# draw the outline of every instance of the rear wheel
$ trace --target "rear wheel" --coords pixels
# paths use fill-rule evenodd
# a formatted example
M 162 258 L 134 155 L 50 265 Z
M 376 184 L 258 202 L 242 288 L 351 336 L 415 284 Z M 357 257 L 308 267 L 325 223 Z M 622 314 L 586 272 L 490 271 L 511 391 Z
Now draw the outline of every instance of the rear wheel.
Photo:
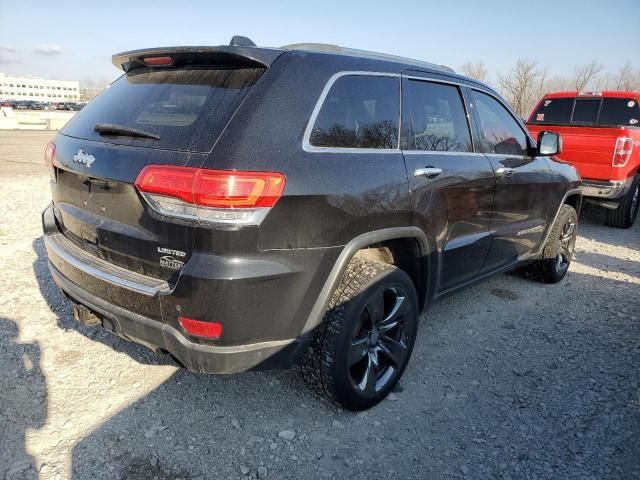
M 413 283 L 405 272 L 391 265 L 357 258 L 350 263 L 332 299 L 328 310 L 303 361 L 303 371 L 307 380 L 317 389 L 330 398 L 351 410 L 363 410 L 380 402 L 391 390 L 402 375 L 410 357 L 417 333 L 418 313 L 417 295 Z
M 577 235 L 577 226 L 578 220 L 576 211 L 572 206 L 564 204 L 561 208 L 560 212 L 553 226 L 543 250 L 541 257 L 526 269 L 532 276 L 541 280 L 546 283 L 558 283 L 565 277 L 572 259 Z
M 620 228 L 630 228 L 634 223 L 637 217 L 640 206 L 640 175 L 636 175 L 627 194 L 622 199 L 618 208 L 614 210 L 607 210 L 606 224 L 613 227 Z

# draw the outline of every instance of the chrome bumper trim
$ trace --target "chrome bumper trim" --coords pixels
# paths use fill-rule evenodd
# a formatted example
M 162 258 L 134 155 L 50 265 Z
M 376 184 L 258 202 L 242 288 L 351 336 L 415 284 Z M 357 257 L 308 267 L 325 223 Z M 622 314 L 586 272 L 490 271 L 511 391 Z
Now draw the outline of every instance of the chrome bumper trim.
M 124 288 L 149 296 L 154 296 L 161 293 L 170 291 L 170 286 L 168 282 L 137 273 L 107 262 L 86 252 L 59 233 L 44 235 L 45 247 L 61 259 L 80 271 L 116 286 Z
M 610 199 L 618 198 L 626 194 L 630 187 L 633 180 L 633 176 L 623 181 L 605 181 L 583 180 L 582 189 L 583 195 L 586 197 L 596 197 Z

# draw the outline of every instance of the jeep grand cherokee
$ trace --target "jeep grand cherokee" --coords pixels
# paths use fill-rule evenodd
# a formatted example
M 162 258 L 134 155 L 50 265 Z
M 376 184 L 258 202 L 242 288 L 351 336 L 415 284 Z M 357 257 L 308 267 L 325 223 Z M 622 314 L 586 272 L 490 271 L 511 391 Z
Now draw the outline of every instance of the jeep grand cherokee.
M 579 176 L 571 166 L 553 160 L 561 145 L 557 134 L 542 134 L 537 144 L 501 97 L 486 85 L 456 74 L 449 68 L 403 58 L 316 44 L 302 44 L 279 48 L 258 48 L 247 39 L 235 37 L 229 46 L 157 48 L 116 54 L 112 62 L 125 73 L 66 125 L 45 151 L 54 201 L 43 214 L 44 235 L 52 278 L 74 305 L 74 317 L 85 323 L 99 325 L 124 338 L 170 354 L 191 371 L 219 373 L 282 368 L 301 362 L 305 376 L 333 399 L 352 409 L 368 408 L 384 398 L 403 374 L 416 338 L 419 313 L 437 299 L 494 274 L 525 266 L 544 282 L 559 282 L 565 275 L 572 257 L 581 198 Z

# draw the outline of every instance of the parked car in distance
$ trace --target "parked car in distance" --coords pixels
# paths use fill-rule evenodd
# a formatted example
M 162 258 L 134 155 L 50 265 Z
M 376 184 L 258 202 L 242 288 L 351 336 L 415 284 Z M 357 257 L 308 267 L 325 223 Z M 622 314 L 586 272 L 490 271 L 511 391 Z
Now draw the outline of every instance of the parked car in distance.
M 609 91 L 579 93 L 575 91 L 551 93 L 542 98 L 528 119 L 527 126 L 534 136 L 544 131 L 551 131 L 562 135 L 563 150 L 559 158 L 574 165 L 583 177 L 583 195 L 587 201 L 606 208 L 606 221 L 608 225 L 621 228 L 630 228 L 637 218 L 640 205 L 640 96 L 639 92 Z
M 14 108 L 17 110 L 26 110 L 31 109 L 31 107 L 33 103 L 32 101 L 22 100 L 21 101 L 17 101 Z
M 523 267 L 548 284 L 562 281 L 571 262 L 581 201 L 580 179 L 574 167 L 553 158 L 559 152 L 560 138 L 554 133 L 541 134 L 537 143 L 502 98 L 488 86 L 455 73 L 450 68 L 409 59 L 328 45 L 304 44 L 261 49 L 244 37 L 234 37 L 229 46 L 157 48 L 115 54 L 112 62 L 126 73 L 70 120 L 44 152 L 50 174 L 53 202 L 42 215 L 44 238 L 52 278 L 74 305 L 74 317 L 85 324 L 99 325 L 124 338 L 173 355 L 185 367 L 196 372 L 223 373 L 288 367 L 300 362 L 306 379 L 326 395 L 352 410 L 366 409 L 386 397 L 403 373 L 416 340 L 419 313 L 434 301 L 495 274 Z

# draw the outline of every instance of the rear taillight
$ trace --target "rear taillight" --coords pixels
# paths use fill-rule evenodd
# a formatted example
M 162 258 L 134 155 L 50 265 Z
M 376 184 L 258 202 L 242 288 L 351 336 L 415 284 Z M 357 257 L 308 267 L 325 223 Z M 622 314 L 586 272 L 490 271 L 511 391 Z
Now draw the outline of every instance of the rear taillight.
M 44 160 L 52 180 L 55 182 L 56 180 L 56 175 L 54 163 L 56 148 L 55 144 L 50 141 L 45 150 L 44 156 Z
M 135 185 L 154 210 L 164 215 L 209 223 L 218 223 L 248 225 L 258 225 L 282 194 L 285 184 L 285 178 L 283 174 L 275 172 L 261 172 L 214 170 L 174 166 L 149 165 L 142 170 L 135 181 Z
M 215 322 L 206 322 L 192 319 L 185 317 L 179 317 L 179 322 L 186 332 L 192 335 L 205 338 L 214 339 L 220 338 L 222 331 L 222 324 Z
M 633 139 L 628 137 L 619 137 L 616 141 L 612 162 L 612 166 L 617 167 L 621 167 L 625 166 L 629 159 L 631 155 L 633 148 Z

